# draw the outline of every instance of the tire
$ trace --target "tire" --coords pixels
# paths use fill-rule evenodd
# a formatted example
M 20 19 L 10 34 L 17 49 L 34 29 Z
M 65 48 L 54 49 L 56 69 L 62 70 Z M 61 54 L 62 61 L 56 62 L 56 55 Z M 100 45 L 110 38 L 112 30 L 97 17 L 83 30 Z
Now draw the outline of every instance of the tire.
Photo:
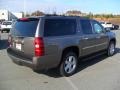
M 71 52 L 69 52 L 65 54 L 62 59 L 62 63 L 60 65 L 60 75 L 64 76 L 68 76 L 66 77 L 73 75 L 76 71 L 78 64 L 78 59 L 75 53 Z
M 8 33 L 9 33 L 9 31 L 5 31 Z
M 111 41 L 109 44 L 109 46 L 107 50 L 107 55 L 109 56 L 113 56 L 115 53 L 115 42 Z
M 3 33 L 3 30 L 1 30 L 1 33 Z

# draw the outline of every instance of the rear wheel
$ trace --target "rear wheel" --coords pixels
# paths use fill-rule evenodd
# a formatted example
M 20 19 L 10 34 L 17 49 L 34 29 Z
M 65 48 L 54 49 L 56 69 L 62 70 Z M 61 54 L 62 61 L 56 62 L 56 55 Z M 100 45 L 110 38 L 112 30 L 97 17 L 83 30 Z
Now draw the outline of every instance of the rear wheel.
M 115 42 L 111 41 L 108 48 L 107 53 L 108 56 L 113 56 L 115 53 Z
M 3 30 L 1 30 L 1 33 L 3 33 Z
M 63 76 L 69 76 L 73 75 L 76 71 L 78 62 L 78 59 L 75 53 L 71 52 L 67 53 L 63 56 L 61 65 L 60 66 L 60 74 Z
M 8 31 L 5 32 L 9 33 L 9 29 Z

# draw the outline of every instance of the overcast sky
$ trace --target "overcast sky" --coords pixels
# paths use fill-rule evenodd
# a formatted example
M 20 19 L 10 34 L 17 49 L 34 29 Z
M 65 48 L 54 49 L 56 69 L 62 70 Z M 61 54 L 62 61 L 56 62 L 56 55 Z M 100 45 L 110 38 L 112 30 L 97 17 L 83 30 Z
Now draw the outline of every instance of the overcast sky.
M 17 12 L 24 11 L 24 10 L 28 12 L 32 12 L 36 10 L 38 10 L 48 13 L 55 11 L 59 12 L 57 13 L 62 13 L 68 10 L 80 10 L 80 11 L 88 13 L 88 12 L 99 13 L 107 13 L 120 14 L 120 0 L 0 0 L 0 9 L 8 9 L 10 11 Z

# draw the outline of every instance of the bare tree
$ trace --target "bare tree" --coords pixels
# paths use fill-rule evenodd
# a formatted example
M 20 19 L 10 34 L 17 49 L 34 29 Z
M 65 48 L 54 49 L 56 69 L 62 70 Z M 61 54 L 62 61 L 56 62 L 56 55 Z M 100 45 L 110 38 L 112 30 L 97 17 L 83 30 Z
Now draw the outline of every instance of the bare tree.
M 73 10 L 69 10 L 71 11 L 67 11 L 66 14 L 67 15 L 77 16 L 81 16 L 82 12 L 81 11 Z
M 38 10 L 34 12 L 30 15 L 33 16 L 39 16 L 46 15 L 44 13 Z

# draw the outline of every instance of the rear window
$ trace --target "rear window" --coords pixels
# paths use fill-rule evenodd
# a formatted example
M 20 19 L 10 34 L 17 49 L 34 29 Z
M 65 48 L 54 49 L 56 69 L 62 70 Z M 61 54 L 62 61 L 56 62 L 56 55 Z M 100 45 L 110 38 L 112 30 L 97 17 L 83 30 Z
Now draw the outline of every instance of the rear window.
M 44 36 L 59 36 L 68 35 L 72 35 L 76 33 L 76 20 L 74 19 L 47 19 L 45 20 L 44 31 Z
M 11 22 L 3 22 L 3 25 L 11 25 L 13 23 Z
M 33 19 L 31 20 L 17 20 L 13 26 L 13 28 L 11 30 L 12 35 L 19 36 L 30 37 L 34 37 L 35 35 L 35 34 L 37 27 L 39 19 Z
M 112 24 L 108 22 L 108 23 L 105 24 Z

